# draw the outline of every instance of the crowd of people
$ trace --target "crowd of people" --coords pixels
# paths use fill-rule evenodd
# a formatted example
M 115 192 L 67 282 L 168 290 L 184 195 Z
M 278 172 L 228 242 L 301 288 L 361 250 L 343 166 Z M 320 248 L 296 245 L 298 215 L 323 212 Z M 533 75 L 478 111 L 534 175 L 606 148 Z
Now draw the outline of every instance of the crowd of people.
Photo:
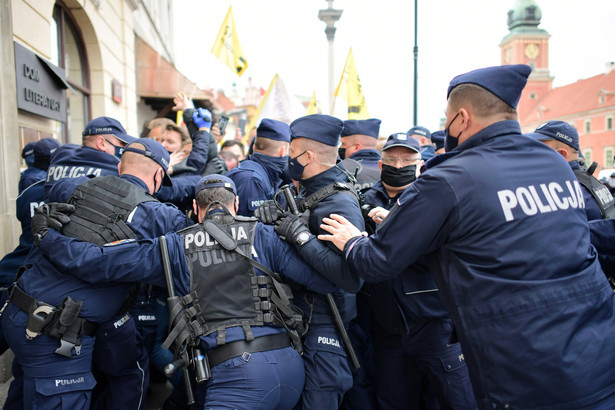
M 447 89 L 446 129 L 433 132 L 419 125 L 381 139 L 379 119 L 345 120 L 314 113 L 288 123 L 263 118 L 248 146 L 234 139 L 225 140 L 210 110 L 194 107 L 179 93 L 173 110 L 183 111 L 183 126 L 163 117 L 149 121 L 139 139 L 129 135 L 116 119 L 97 117 L 86 125 L 81 146 L 44 139 L 23 148 L 22 156 L 29 167 L 21 174 L 16 210 L 23 230 L 18 247 L 0 261 L 0 277 L 4 286 L 0 351 L 10 349 L 16 354 L 5 409 L 145 409 L 150 380 L 163 379 L 173 387 L 163 409 L 531 409 L 606 409 L 615 407 L 615 206 L 611 190 L 592 175 L 596 165 L 584 163 L 576 130 L 564 121 L 548 121 L 529 134 L 522 134 L 515 109 L 532 68 L 526 65 L 484 67 L 453 78 Z

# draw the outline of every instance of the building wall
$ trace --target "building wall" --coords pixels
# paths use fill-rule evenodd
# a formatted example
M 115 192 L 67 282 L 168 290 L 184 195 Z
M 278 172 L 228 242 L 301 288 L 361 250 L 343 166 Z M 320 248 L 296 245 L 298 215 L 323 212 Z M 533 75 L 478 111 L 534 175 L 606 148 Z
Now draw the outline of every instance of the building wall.
M 3 182 L 0 188 L 0 245 L 0 255 L 4 255 L 17 245 L 20 231 L 15 214 L 15 200 L 17 196 L 17 184 L 23 164 L 20 156 L 21 148 L 29 139 L 50 136 L 60 139 L 61 123 L 16 109 L 15 72 L 13 40 L 47 60 L 51 60 L 52 45 L 50 38 L 55 0 L 6 0 L 0 2 L 0 55 L 3 63 L 0 78 L 0 178 Z M 84 41 L 89 70 L 91 93 L 91 117 L 108 116 L 118 119 L 131 134 L 138 135 L 142 125 L 137 123 L 137 108 L 134 45 L 133 13 L 137 8 L 137 2 L 130 0 L 62 0 L 77 24 Z M 121 104 L 112 99 L 112 80 L 119 82 L 122 96 Z

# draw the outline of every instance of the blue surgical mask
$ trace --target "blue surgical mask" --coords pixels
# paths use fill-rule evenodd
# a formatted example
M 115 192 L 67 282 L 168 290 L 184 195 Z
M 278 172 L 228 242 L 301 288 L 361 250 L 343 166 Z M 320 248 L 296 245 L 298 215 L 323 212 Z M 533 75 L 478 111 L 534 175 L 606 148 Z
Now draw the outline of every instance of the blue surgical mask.
M 288 157 L 288 170 L 291 178 L 296 181 L 300 181 L 302 176 L 304 172 L 305 166 L 298 162 L 298 158 L 307 152 L 307 150 L 293 158 Z
M 458 137 L 453 137 L 449 135 L 449 131 L 450 127 L 458 116 L 459 116 L 459 112 L 458 112 L 453 119 L 445 129 L 444 132 L 445 139 L 444 142 L 445 152 L 449 152 L 456 148 L 458 144 L 458 139 L 462 133 L 461 132 L 456 136 Z
M 435 152 L 434 147 L 430 145 L 426 145 L 421 147 L 421 155 L 422 159 L 426 161 L 430 159 L 435 156 Z
M 114 151 L 114 156 L 119 159 L 121 159 L 121 157 L 124 151 L 124 147 L 119 146 L 112 143 L 109 140 L 105 139 L 107 142 L 108 143 L 114 147 L 115 153 Z

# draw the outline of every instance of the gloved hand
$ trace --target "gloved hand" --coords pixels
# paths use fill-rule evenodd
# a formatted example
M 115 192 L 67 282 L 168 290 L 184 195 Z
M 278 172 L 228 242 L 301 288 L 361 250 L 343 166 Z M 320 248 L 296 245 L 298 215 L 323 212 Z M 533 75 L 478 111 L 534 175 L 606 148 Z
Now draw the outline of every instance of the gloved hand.
M 212 115 L 210 111 L 206 109 L 202 108 L 198 108 L 197 110 L 192 113 L 192 119 L 196 127 L 200 129 L 203 128 L 211 129 L 212 121 Z
M 281 239 L 293 244 L 302 244 L 297 240 L 301 234 L 307 233 L 307 236 L 310 236 L 310 232 L 306 222 L 298 216 L 295 215 L 289 212 L 285 212 L 282 217 L 275 222 L 275 231 Z
M 35 208 L 35 213 L 31 220 L 31 229 L 33 236 L 33 241 L 35 246 L 39 246 L 41 241 L 48 232 L 48 228 L 52 228 L 61 231 L 62 227 L 70 222 L 69 214 L 73 212 L 75 209 L 73 205 L 64 203 L 50 203 L 48 204 L 44 204 L 39 207 Z
M 273 224 L 284 215 L 284 212 L 279 210 L 274 200 L 267 200 L 262 203 L 254 212 L 254 216 L 258 218 L 262 223 L 269 224 Z

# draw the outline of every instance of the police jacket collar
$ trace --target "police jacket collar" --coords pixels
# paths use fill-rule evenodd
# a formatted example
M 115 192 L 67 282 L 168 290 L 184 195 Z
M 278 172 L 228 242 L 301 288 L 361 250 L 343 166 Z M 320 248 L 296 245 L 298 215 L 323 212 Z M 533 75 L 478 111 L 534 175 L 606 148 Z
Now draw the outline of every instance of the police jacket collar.
M 135 176 L 127 174 L 124 174 L 119 177 L 135 185 L 140 188 L 141 188 L 147 192 L 149 192 L 149 187 L 148 189 L 147 184 L 140 179 Z
M 339 167 L 343 168 L 340 162 L 335 166 L 328 169 L 312 177 L 302 181 L 305 192 L 303 192 L 303 196 L 308 196 L 316 192 L 320 189 L 335 182 L 348 182 L 347 176 Z
M 268 177 L 273 185 L 280 177 L 281 173 L 274 167 L 273 167 L 271 163 L 266 160 L 267 157 L 274 158 L 274 157 L 263 154 L 256 155 L 254 154 L 249 156 L 248 160 L 252 160 L 262 166 L 266 172 Z
M 366 161 L 370 162 L 374 161 L 378 162 L 381 158 L 381 155 L 379 151 L 375 149 L 363 149 L 352 154 L 350 157 L 351 158 L 358 161 Z
M 476 133 L 467 140 L 457 146 L 453 151 L 463 151 L 482 144 L 494 138 L 496 138 L 502 135 L 521 134 L 521 130 L 518 121 L 514 120 L 505 120 L 493 124 Z
M 521 130 L 518 121 L 512 120 L 505 120 L 493 124 L 478 132 L 449 152 L 435 156 L 425 163 L 425 170 L 429 169 L 444 162 L 448 159 L 460 154 L 467 150 L 480 145 L 500 136 L 516 134 L 521 138 Z
M 572 170 L 574 170 L 581 169 L 581 168 L 580 164 L 578 160 L 571 160 L 573 161 L 569 161 L 568 163 L 570 166 Z

